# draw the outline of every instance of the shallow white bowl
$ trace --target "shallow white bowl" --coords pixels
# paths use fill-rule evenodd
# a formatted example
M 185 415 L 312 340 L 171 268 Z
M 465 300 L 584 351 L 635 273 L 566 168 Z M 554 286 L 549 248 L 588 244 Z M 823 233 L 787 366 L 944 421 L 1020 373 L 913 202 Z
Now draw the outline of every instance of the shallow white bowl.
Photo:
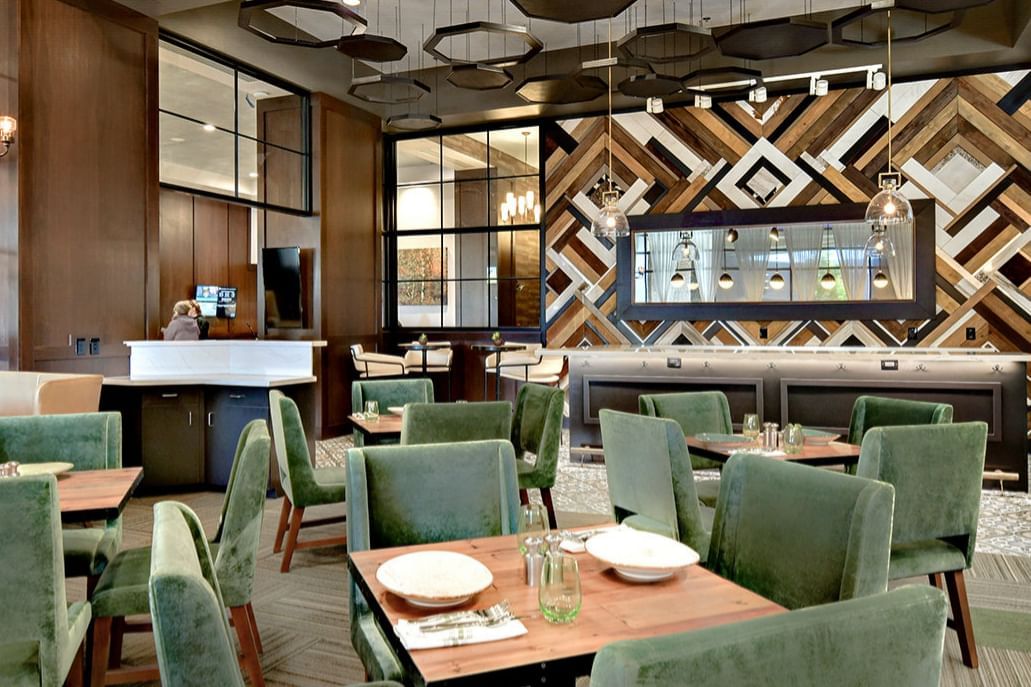
M 624 528 L 595 535 L 586 541 L 585 548 L 589 554 L 613 568 L 622 578 L 635 582 L 653 582 L 668 578 L 675 572 L 695 564 L 700 560 L 699 554 L 689 547 L 679 542 L 657 534 Z
M 386 589 L 414 605 L 427 608 L 441 608 L 461 604 L 488 588 L 493 582 L 492 573 L 487 567 L 475 559 L 460 553 L 444 551 L 425 551 L 402 555 L 388 560 L 379 567 L 376 574 L 377 579 Z

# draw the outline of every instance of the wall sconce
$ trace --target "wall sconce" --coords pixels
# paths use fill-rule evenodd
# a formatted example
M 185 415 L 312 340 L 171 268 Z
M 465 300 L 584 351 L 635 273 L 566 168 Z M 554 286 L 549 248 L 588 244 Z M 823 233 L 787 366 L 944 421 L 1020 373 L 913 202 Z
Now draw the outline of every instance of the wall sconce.
M 6 116 L 0 116 L 0 143 L 3 147 L 0 151 L 0 158 L 4 157 L 9 151 L 10 147 L 15 141 L 17 129 L 17 122 L 14 117 Z

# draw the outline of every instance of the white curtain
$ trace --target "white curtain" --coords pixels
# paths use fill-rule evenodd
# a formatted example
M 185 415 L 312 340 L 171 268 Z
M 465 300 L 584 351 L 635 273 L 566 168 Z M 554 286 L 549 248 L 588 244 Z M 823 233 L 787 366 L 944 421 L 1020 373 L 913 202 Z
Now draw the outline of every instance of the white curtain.
M 737 262 L 745 296 L 746 302 L 761 302 L 765 285 L 765 278 L 769 260 L 770 248 L 770 240 L 769 230 L 762 228 L 748 228 L 739 230 L 739 237 L 734 246 Z
M 890 226 L 887 233 L 895 248 L 895 255 L 887 258 L 888 273 L 896 298 L 902 300 L 911 300 L 913 296 L 914 256 L 914 240 L 912 223 Z
M 698 249 L 699 256 L 695 263 L 695 271 L 699 286 L 698 291 L 699 301 L 705 303 L 712 303 L 716 301 L 717 285 L 721 265 L 723 242 L 723 230 L 703 230 L 693 232 L 693 239 Z
M 823 237 L 823 227 L 819 225 L 802 225 L 791 228 L 784 232 L 791 266 L 791 284 L 793 301 L 813 301 L 818 283 Z
M 843 283 L 847 299 L 853 301 L 864 300 L 868 299 L 867 288 L 869 278 L 868 261 L 865 252 L 866 242 L 870 235 L 870 226 L 864 222 L 860 223 L 838 224 L 833 226 L 833 234 Z
M 675 289 L 671 287 L 670 280 L 676 271 L 677 263 L 672 259 L 674 249 L 679 242 L 679 233 L 671 231 L 649 232 L 648 237 L 651 266 L 651 302 L 658 302 L 662 303 L 682 300 L 679 293 L 683 289 Z

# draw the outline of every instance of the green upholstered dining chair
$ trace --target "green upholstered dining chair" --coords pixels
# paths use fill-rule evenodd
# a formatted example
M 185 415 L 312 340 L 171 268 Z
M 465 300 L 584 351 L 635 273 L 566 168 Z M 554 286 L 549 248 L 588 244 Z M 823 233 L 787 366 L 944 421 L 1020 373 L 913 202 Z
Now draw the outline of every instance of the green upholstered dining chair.
M 261 644 L 251 602 L 268 480 L 271 441 L 264 420 L 254 420 L 246 425 L 240 436 L 224 499 L 219 525 L 210 549 L 214 556 L 213 573 L 218 580 L 223 600 L 231 615 L 252 685 L 264 685 L 259 659 Z M 127 624 L 125 617 L 147 614 L 150 610 L 147 593 L 149 576 L 155 551 L 153 546 L 120 551 L 101 577 L 94 598 L 95 619 L 91 669 L 91 687 L 158 678 L 155 666 L 121 668 L 122 635 L 127 631 L 146 630 Z
M 857 470 L 858 476 L 887 482 L 895 487 L 895 500 L 889 580 L 927 575 L 940 588 L 942 573 L 948 590 L 963 661 L 968 667 L 977 668 L 978 660 L 963 572 L 970 567 L 974 556 L 987 437 L 987 425 L 981 421 L 955 424 L 882 427 L 869 430 L 864 438 Z
M 512 426 L 512 442 L 515 449 L 521 502 L 528 502 L 527 489 L 539 489 L 544 504 L 547 510 L 551 529 L 556 529 L 557 525 L 551 490 L 555 483 L 561 442 L 565 393 L 561 389 L 527 382 L 519 389 Z M 525 459 L 527 453 L 536 455 L 533 464 Z
M 938 687 L 941 671 L 946 612 L 943 593 L 924 587 L 908 586 L 887 593 L 813 607 L 705 629 L 647 639 L 616 642 L 601 649 L 594 658 L 590 687 L 690 687 L 694 685 L 731 685 L 738 687 L 857 685 L 868 687 Z
M 655 532 L 680 541 L 697 551 L 704 562 L 709 550 L 709 535 L 713 514 L 711 509 L 699 505 L 689 453 L 681 427 L 671 419 L 649 417 L 604 409 L 599 412 L 609 494 L 616 520 L 635 528 Z
M 410 403 L 432 403 L 434 399 L 434 389 L 432 380 L 425 378 L 415 379 L 361 380 L 352 382 L 352 413 L 363 412 L 366 401 L 377 401 L 381 412 L 386 414 L 390 407 L 398 406 L 403 407 Z M 372 437 L 366 437 L 362 431 L 354 431 L 354 446 L 365 446 Z M 378 439 L 373 443 L 397 443 L 397 438 L 388 439 Z
M 716 391 L 639 395 L 640 414 L 673 419 L 679 424 L 685 436 L 689 436 L 701 433 L 714 433 L 731 434 L 733 429 L 728 401 L 724 393 Z M 704 480 L 696 483 L 696 489 L 700 502 L 714 508 L 719 491 L 719 480 Z M 693 470 L 712 469 L 722 470 L 723 463 L 691 455 L 691 462 Z
M 24 463 L 59 461 L 73 463 L 76 470 L 114 469 L 122 467 L 122 431 L 121 415 L 113 412 L 95 413 L 6 417 L 0 418 L 0 462 L 13 461 Z M 120 547 L 122 535 L 121 517 L 106 521 L 102 526 L 70 527 L 62 531 L 65 575 L 70 578 L 87 577 L 87 594 L 90 598 L 99 576 Z
M 3 524 L 3 561 L 0 565 L 0 603 L 5 611 L 0 634 L 0 684 L 58 687 L 64 683 L 83 685 L 83 646 L 91 615 L 90 602 L 67 604 L 56 478 L 52 474 L 0 479 L 0 520 Z
M 357 448 L 349 450 L 347 465 L 348 483 L 348 552 L 506 534 L 517 531 L 519 502 L 514 450 L 507 439 L 452 444 Z M 403 670 L 356 585 L 352 581 L 350 597 L 351 641 L 369 676 L 375 679 L 403 679 Z
M 274 544 L 274 553 L 284 552 L 280 572 L 289 572 L 294 552 L 298 550 L 345 545 L 346 536 L 327 537 L 313 540 L 299 541 L 299 531 L 304 528 L 343 522 L 343 516 L 306 521 L 302 518 L 307 508 L 321 505 L 342 503 L 345 499 L 345 471 L 343 467 L 314 468 L 300 414 L 294 401 L 277 390 L 272 390 L 269 394 L 273 438 L 281 486 L 284 498 Z
M 906 425 L 941 424 L 951 423 L 953 418 L 953 408 L 949 404 L 870 396 L 859 396 L 854 403 L 850 420 L 848 439 L 849 443 L 860 445 L 866 432 L 876 427 Z
M 884 483 L 751 454 L 735 454 L 725 466 L 713 527 L 707 565 L 712 571 L 790 609 L 805 607 L 884 592 L 887 586 L 894 488 Z
M 509 401 L 449 403 L 432 404 L 424 403 L 411 404 L 406 408 L 402 421 L 401 444 L 432 444 L 501 439 L 511 439 L 512 407 Z

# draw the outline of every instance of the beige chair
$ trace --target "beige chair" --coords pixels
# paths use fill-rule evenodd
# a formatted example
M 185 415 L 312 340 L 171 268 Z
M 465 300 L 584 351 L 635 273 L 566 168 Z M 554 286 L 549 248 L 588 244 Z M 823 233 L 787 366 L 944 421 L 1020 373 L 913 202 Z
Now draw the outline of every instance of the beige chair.
M 521 382 L 530 382 L 538 384 L 559 387 L 563 386 L 567 375 L 566 358 L 563 356 L 541 355 L 542 345 L 534 345 L 524 350 L 501 353 L 500 375 L 504 379 L 509 379 Z M 487 356 L 485 363 L 485 370 L 487 374 L 494 375 L 497 362 L 497 353 Z
M 400 356 L 365 352 L 361 344 L 350 345 L 350 351 L 357 375 L 361 379 L 402 376 L 407 374 L 406 359 Z
M 27 371 L 0 371 L 0 416 L 50 415 L 55 414 L 88 413 L 98 411 L 103 376 L 74 374 L 46 373 Z

